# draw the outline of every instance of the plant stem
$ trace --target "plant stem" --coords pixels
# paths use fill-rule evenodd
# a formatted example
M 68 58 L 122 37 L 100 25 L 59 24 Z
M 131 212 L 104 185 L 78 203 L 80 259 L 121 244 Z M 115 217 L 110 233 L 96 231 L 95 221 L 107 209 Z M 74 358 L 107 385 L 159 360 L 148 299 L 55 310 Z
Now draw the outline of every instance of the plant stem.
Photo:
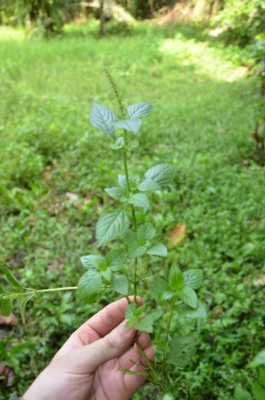
M 176 298 L 175 295 L 172 300 L 171 307 L 170 317 L 169 317 L 166 330 L 165 337 L 165 344 L 163 349 L 162 364 L 161 368 L 161 372 L 162 378 L 164 375 L 165 364 L 166 358 L 166 353 L 169 339 L 168 341 L 168 339 L 171 322 L 174 310 L 174 306 Z

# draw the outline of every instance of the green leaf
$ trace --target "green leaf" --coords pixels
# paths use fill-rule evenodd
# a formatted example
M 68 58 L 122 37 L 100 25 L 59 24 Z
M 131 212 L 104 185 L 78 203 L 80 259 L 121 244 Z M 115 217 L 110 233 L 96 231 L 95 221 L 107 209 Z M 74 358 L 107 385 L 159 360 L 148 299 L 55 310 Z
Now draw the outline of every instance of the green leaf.
M 137 308 L 134 314 L 136 316 L 134 317 L 140 318 L 144 311 L 145 311 L 146 305 L 144 304 L 138 307 Z
M 99 272 L 95 270 L 89 270 L 81 277 L 78 283 L 78 288 L 76 294 L 76 296 L 78 300 L 86 298 L 90 296 L 96 292 L 100 287 L 102 283 L 102 278 L 100 272 Z
M 138 145 L 140 144 L 138 140 L 134 140 L 126 147 L 130 150 L 132 150 L 140 146 Z
M 130 230 L 129 230 L 124 233 L 124 240 L 127 245 L 128 246 L 132 244 L 133 243 L 138 242 L 136 233 Z
M 102 277 L 108 282 L 110 282 L 112 277 L 112 272 L 110 268 L 108 268 L 105 270 L 100 271 Z
M 180 315 L 186 318 L 192 319 L 205 318 L 207 317 L 207 314 L 205 306 L 199 301 L 196 309 L 191 308 L 188 306 L 184 304 L 179 307 L 178 310 Z
M 90 114 L 90 120 L 92 125 L 96 128 L 108 134 L 114 139 L 115 139 L 114 132 L 115 127 L 114 126 L 115 121 L 118 121 L 118 118 L 110 109 L 95 102 L 93 102 Z
M 197 297 L 196 293 L 192 288 L 184 286 L 182 289 L 176 292 L 178 296 L 183 302 L 189 306 L 194 309 L 197 309 L 197 303 L 198 305 Z
M 149 169 L 145 174 L 146 179 L 148 179 L 152 180 L 156 182 L 161 186 L 165 186 L 172 182 L 174 178 L 176 171 L 176 166 L 172 164 L 158 164 Z
M 154 237 L 155 233 L 155 229 L 153 225 L 149 222 L 147 222 L 140 225 L 137 231 L 137 238 L 140 242 L 142 241 L 146 242 L 145 241 L 151 240 Z
M 234 399 L 237 400 L 251 400 L 251 396 L 248 391 L 247 391 L 241 387 L 240 386 L 236 386 L 238 387 L 235 387 L 234 395 Z
M 137 317 L 133 317 L 131 318 L 126 322 L 125 327 L 128 328 L 135 325 L 135 324 L 138 320 Z
M 104 258 L 104 257 L 97 255 L 88 255 L 80 258 L 81 262 L 85 268 L 89 269 L 94 268 L 98 269 L 99 270 L 106 270 L 107 266 L 106 262 Z
M 256 383 L 255 381 L 253 387 L 252 391 L 255 399 L 258 400 L 264 400 L 265 398 L 265 389 L 259 384 L 260 383 L 256 381 Z
M 11 302 L 10 298 L 2 296 L 1 299 L 1 312 L 2 316 L 8 317 L 11 313 Z
M 149 314 L 147 315 L 151 316 L 151 317 L 153 321 L 153 322 L 161 318 L 161 316 L 165 313 L 162 311 L 157 310 L 153 310 L 147 313 Z
M 142 116 L 145 116 L 151 113 L 152 109 L 152 103 L 148 102 L 139 102 L 128 107 L 127 110 L 128 115 L 130 119 L 133 119 L 138 118 Z
M 127 253 L 125 250 L 121 249 L 116 249 L 107 253 L 106 258 L 107 264 L 112 271 L 119 271 L 124 265 L 126 261 L 127 257 Z
M 128 195 L 128 191 L 126 189 L 119 187 L 113 187 L 111 188 L 105 188 L 104 191 L 109 194 L 109 196 L 117 200 L 119 200 Z
M 191 287 L 193 289 L 197 289 L 201 287 L 203 280 L 203 271 L 199 269 L 191 269 L 184 272 L 183 271 L 184 281 L 184 285 L 187 286 Z
M 149 283 L 149 289 L 151 294 L 156 298 L 157 298 L 161 295 L 162 295 L 171 291 L 169 286 L 168 286 L 167 282 L 158 276 L 155 276 L 152 281 L 152 282 Z
M 134 303 L 132 303 L 128 305 L 126 309 L 125 316 L 126 319 L 130 319 L 130 318 L 134 317 L 135 312 L 137 308 L 137 305 Z
M 162 399 L 163 400 L 174 400 L 174 397 L 170 394 L 165 394 Z
M 17 288 L 23 288 L 23 287 L 18 280 L 17 280 L 9 269 L 2 265 L 0 265 L 0 270 L 2 270 L 2 271 L 6 277 L 9 283 L 13 286 Z
M 96 226 L 96 237 L 98 241 L 98 247 L 109 242 L 122 234 L 128 228 L 130 223 L 128 218 L 124 210 L 118 210 L 114 211 L 109 211 L 103 212 L 100 216 Z
M 257 354 L 250 364 L 249 363 L 249 367 L 254 368 L 259 367 L 257 366 L 265 365 L 265 349 L 263 350 Z
M 147 191 L 157 190 L 161 189 L 160 185 L 155 181 L 150 179 L 145 179 L 147 180 L 142 181 L 138 187 L 137 189 L 144 192 Z
M 128 199 L 128 201 L 129 203 L 139 207 L 145 208 L 149 208 L 150 204 L 149 205 L 149 201 L 145 194 L 141 193 L 137 193 L 133 195 Z
M 138 133 L 140 128 L 142 124 L 142 120 L 140 119 L 130 119 L 126 120 L 120 120 L 115 122 L 114 124 L 116 128 L 125 129 L 125 130 L 133 133 L 136 134 Z
M 114 150 L 117 150 L 123 148 L 125 143 L 124 142 L 124 138 L 122 137 L 118 137 L 120 138 L 117 138 L 114 144 L 111 144 L 111 148 Z
M 153 320 L 151 316 L 150 315 L 146 315 L 146 316 L 138 320 L 134 325 L 136 329 L 141 331 L 151 333 L 153 330 Z
M 128 247 L 128 254 L 130 258 L 139 257 L 145 254 L 147 247 L 143 245 L 141 245 L 137 239 L 135 232 L 131 231 L 126 231 L 124 235 L 124 240 Z
M 265 370 L 263 368 L 259 368 L 259 377 L 261 381 L 261 382 L 265 387 Z
M 140 182 L 140 177 L 137 175 L 133 176 L 129 176 L 129 182 L 131 190 L 136 190 Z M 125 175 L 119 174 L 118 177 L 118 181 L 121 187 L 127 189 L 128 189 L 126 177 Z
M 27 323 L 26 322 L 26 308 L 28 301 L 35 295 L 33 294 L 29 296 L 24 300 L 20 299 L 18 300 L 18 304 L 22 320 L 23 324 Z
M 168 253 L 165 245 L 161 243 L 160 243 L 158 244 L 157 244 L 148 249 L 146 253 L 150 255 L 154 255 L 164 257 L 166 257 Z
M 124 275 L 114 275 L 113 280 L 112 278 L 111 286 L 115 291 L 116 292 L 123 295 L 128 295 L 129 285 L 127 277 Z
M 93 293 L 93 294 L 84 298 L 83 301 L 86 304 L 92 304 L 97 303 L 98 299 L 98 293 Z
M 196 347 L 199 342 L 199 339 L 194 335 L 188 335 L 184 336 L 180 336 L 175 339 L 171 341 L 170 345 L 172 348 L 167 357 L 167 363 L 172 364 L 178 367 L 183 367 L 187 365 L 195 353 L 196 351 Z
M 170 287 L 173 291 L 180 290 L 184 287 L 184 277 L 182 272 L 176 265 L 172 265 L 171 269 L 170 267 L 169 278 L 169 285 Z

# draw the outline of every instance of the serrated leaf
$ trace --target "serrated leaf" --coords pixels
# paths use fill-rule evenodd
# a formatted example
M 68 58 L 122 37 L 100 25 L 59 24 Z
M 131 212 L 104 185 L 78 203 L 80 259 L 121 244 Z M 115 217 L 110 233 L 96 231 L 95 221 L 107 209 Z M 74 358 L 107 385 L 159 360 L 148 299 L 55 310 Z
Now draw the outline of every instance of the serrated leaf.
M 128 200 L 129 203 L 139 207 L 145 208 L 149 208 L 150 204 L 149 205 L 149 201 L 145 194 L 141 193 L 137 193 L 133 195 L 132 195 Z
M 125 327 L 128 328 L 135 325 L 135 323 L 139 320 L 135 317 L 130 318 L 127 322 L 126 321 Z
M 134 326 L 135 326 L 136 329 L 145 332 L 152 333 L 153 329 L 153 321 L 151 316 L 150 315 L 146 315 L 146 316 L 137 321 Z
M 102 277 L 108 282 L 110 282 L 112 277 L 112 273 L 110 268 L 105 269 L 107 270 L 101 270 L 100 272 Z
M 145 116 L 151 113 L 152 109 L 152 103 L 148 102 L 140 102 L 132 105 L 127 108 L 127 112 L 130 119 L 133 119 L 138 118 L 142 116 Z
M 140 242 L 142 241 L 146 242 L 145 241 L 151 240 L 154 237 L 155 233 L 155 229 L 153 225 L 149 222 L 147 222 L 140 225 L 137 231 L 137 238 Z
M 135 134 L 139 134 L 138 133 L 142 124 L 142 120 L 140 119 L 130 119 L 126 120 L 119 120 L 113 123 L 116 128 L 124 129 Z
M 142 181 L 138 187 L 137 189 L 140 191 L 144 192 L 147 191 L 157 190 L 161 189 L 160 185 L 155 181 L 150 179 L 145 179 L 147 180 Z
M 9 269 L 2 265 L 0 265 L 0 271 L 1 269 L 10 284 L 15 287 L 18 288 L 23 288 L 23 287 L 18 280 L 17 280 Z
M 264 400 L 265 398 L 265 390 L 259 383 L 259 382 L 255 381 L 257 382 L 254 382 L 252 391 L 255 399 L 258 400 Z
M 106 260 L 107 264 L 112 271 L 119 271 L 124 265 L 126 261 L 127 257 L 127 253 L 125 250 L 121 249 L 116 249 L 107 253 L 106 258 Z
M 95 270 L 89 270 L 81 277 L 78 283 L 78 288 L 76 294 L 76 296 L 78 300 L 83 299 L 95 293 L 100 287 L 102 283 L 102 278 L 100 272 L 99 272 Z
M 241 387 L 239 386 L 238 385 L 235 389 L 234 394 L 234 399 L 237 400 L 251 400 L 251 396 L 250 393 Z
M 165 186 L 172 182 L 174 178 L 176 171 L 176 166 L 172 164 L 167 164 L 163 163 L 165 164 L 159 164 L 152 167 L 145 173 L 145 178 L 148 179 L 152 180 L 156 182 L 161 186 Z
M 125 230 L 124 236 L 124 240 L 127 246 L 131 245 L 133 243 L 138 242 L 137 240 L 137 236 L 135 232 L 130 230 L 126 231 Z
M 185 286 L 188 286 L 192 288 L 193 289 L 197 289 L 201 287 L 203 280 L 203 271 L 199 269 L 191 269 L 184 272 L 183 271 L 184 281 Z
M 255 368 L 262 365 L 265 365 L 265 350 L 263 350 L 257 354 L 249 365 L 251 368 Z
M 198 303 L 196 310 L 190 307 L 185 304 L 181 305 L 178 309 L 180 315 L 186 318 L 192 319 L 205 318 L 207 317 L 207 312 L 205 307 L 199 300 Z
M 128 254 L 130 258 L 140 257 L 146 253 L 147 247 L 143 245 L 142 245 L 137 241 L 138 242 L 134 242 L 129 245 L 128 246 Z
M 188 335 L 184 336 L 180 336 L 175 339 L 172 340 L 170 344 L 172 348 L 167 357 L 167 363 L 172 364 L 178 367 L 183 367 L 187 365 L 195 353 L 196 351 L 196 347 L 199 342 L 198 338 L 193 335 Z
M 137 308 L 136 304 L 134 303 L 132 303 L 128 305 L 126 309 L 125 316 L 126 319 L 130 319 L 130 318 L 134 317 L 134 314 Z
M 95 268 L 99 270 L 105 270 L 107 266 L 105 261 L 104 257 L 97 255 L 88 255 L 80 258 L 81 262 L 85 268 L 92 269 L 90 268 Z
M 127 277 L 124 275 L 114 275 L 111 284 L 111 286 L 115 291 L 116 292 L 123 295 L 128 295 L 129 285 Z
M 165 280 L 157 276 L 155 276 L 152 281 L 152 282 L 149 283 L 149 289 L 151 294 L 156 298 L 160 297 L 159 296 L 171 291 L 170 288 Z
M 11 302 L 10 298 L 9 298 L 2 296 L 1 299 L 1 312 L 2 316 L 6 317 L 10 315 L 11 313 Z
M 180 290 L 176 291 L 176 292 L 178 296 L 183 302 L 189 306 L 194 309 L 197 309 L 198 302 L 196 293 L 192 288 L 185 286 Z
M 111 144 L 111 148 L 114 150 L 117 150 L 123 148 L 125 143 L 124 142 L 124 138 L 122 137 L 118 137 L 120 138 L 117 138 L 114 144 Z
M 134 315 L 136 316 L 134 317 L 140 318 L 144 311 L 145 311 L 146 305 L 144 304 L 138 307 L 137 308 L 135 311 Z
M 119 120 L 115 113 L 113 113 L 110 109 L 95 102 L 93 102 L 90 114 L 90 120 L 92 125 L 96 128 L 108 134 L 114 139 L 115 139 L 114 132 L 115 127 L 114 126 L 114 122 Z
M 109 211 L 103 212 L 100 216 L 96 226 L 96 237 L 98 241 L 98 247 L 109 242 L 119 236 L 128 228 L 130 223 L 128 218 L 124 210 L 118 210 L 114 211 Z
M 130 188 L 133 190 L 135 190 L 138 186 L 140 182 L 140 177 L 137 175 L 133 176 L 129 176 L 129 180 Z M 129 189 L 128 188 L 126 177 L 125 175 L 119 174 L 118 177 L 118 181 L 121 187 L 125 189 Z
M 114 187 L 110 188 L 105 188 L 104 191 L 109 194 L 109 196 L 117 200 L 119 200 L 124 197 L 128 194 L 128 192 L 125 188 L 117 187 Z
M 154 255 L 164 257 L 166 257 L 168 253 L 165 245 L 161 243 L 159 243 L 149 248 L 146 253 L 150 255 Z
M 173 291 L 180 290 L 184 287 L 184 277 L 182 271 L 176 265 L 172 265 L 171 269 L 170 267 L 169 278 L 169 285 L 170 287 Z
M 152 318 L 153 322 L 154 322 L 159 319 L 161 318 L 161 316 L 165 313 L 162 311 L 157 310 L 153 310 L 149 312 L 148 315 Z

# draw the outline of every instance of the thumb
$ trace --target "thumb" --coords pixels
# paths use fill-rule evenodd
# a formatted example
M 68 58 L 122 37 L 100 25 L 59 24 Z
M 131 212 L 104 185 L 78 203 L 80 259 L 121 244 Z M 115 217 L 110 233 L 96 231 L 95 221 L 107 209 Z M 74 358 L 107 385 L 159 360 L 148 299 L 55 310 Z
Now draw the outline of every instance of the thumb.
M 99 366 L 112 359 L 119 357 L 126 352 L 128 348 L 134 341 L 136 332 L 135 327 L 125 328 L 126 321 L 124 321 L 109 333 L 109 334 L 93 343 L 77 349 L 67 355 L 67 367 L 73 369 L 77 373 L 79 372 L 94 373 Z

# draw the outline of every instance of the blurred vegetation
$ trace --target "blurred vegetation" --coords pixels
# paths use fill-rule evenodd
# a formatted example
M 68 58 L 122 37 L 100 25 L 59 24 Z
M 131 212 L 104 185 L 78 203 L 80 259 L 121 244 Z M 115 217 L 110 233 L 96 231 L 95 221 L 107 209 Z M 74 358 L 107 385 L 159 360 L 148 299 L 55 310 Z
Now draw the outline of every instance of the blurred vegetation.
M 206 282 L 200 291 L 200 297 L 206 304 L 210 315 L 196 327 L 201 339 L 199 351 L 188 369 L 180 371 L 180 397 L 199 400 L 232 399 L 235 387 L 241 385 L 251 392 L 251 384 L 258 378 L 257 372 L 245 368 L 254 355 L 264 347 L 264 310 L 265 240 L 265 219 L 264 170 L 253 155 L 253 141 L 251 133 L 255 127 L 255 115 L 260 99 L 257 95 L 258 80 L 255 75 L 246 79 L 240 66 L 246 52 L 235 45 L 226 46 L 199 27 L 183 24 L 167 27 L 138 23 L 123 30 L 115 21 L 109 22 L 109 37 L 99 39 L 99 21 L 91 20 L 89 24 L 69 24 L 64 27 L 63 35 L 48 41 L 43 39 L 29 40 L 23 30 L 1 27 L 0 32 L 0 219 L 0 262 L 10 268 L 25 285 L 40 288 L 75 285 L 83 270 L 78 258 L 92 251 L 95 241 L 95 223 L 103 205 L 110 201 L 102 188 L 114 183 L 123 161 L 114 157 L 105 136 L 91 127 L 88 116 L 91 102 L 96 101 L 117 110 L 117 104 L 102 70 L 106 64 L 119 85 L 126 105 L 141 101 L 153 101 L 153 116 L 144 121 L 140 140 L 143 145 L 130 163 L 136 173 L 141 173 L 154 164 L 163 161 L 177 163 L 178 171 L 174 184 L 167 190 L 153 195 L 153 212 L 156 228 L 162 238 L 166 238 L 177 224 L 186 224 L 186 236 L 170 253 L 165 263 L 153 262 L 153 273 L 165 274 L 172 261 L 182 268 L 203 268 Z M 73 293 L 61 295 L 46 295 L 29 304 L 25 327 L 19 321 L 6 338 L 0 340 L 1 361 L 13 368 L 15 375 L 11 388 L 6 388 L 3 376 L 0 386 L 0 397 L 5 400 L 15 388 L 21 394 L 34 378 L 48 363 L 56 351 L 76 327 L 111 300 L 107 293 L 98 305 L 77 304 Z M 160 394 L 147 384 L 133 399 L 160 399 Z M 175 329 L 182 331 L 181 321 L 174 321 Z

